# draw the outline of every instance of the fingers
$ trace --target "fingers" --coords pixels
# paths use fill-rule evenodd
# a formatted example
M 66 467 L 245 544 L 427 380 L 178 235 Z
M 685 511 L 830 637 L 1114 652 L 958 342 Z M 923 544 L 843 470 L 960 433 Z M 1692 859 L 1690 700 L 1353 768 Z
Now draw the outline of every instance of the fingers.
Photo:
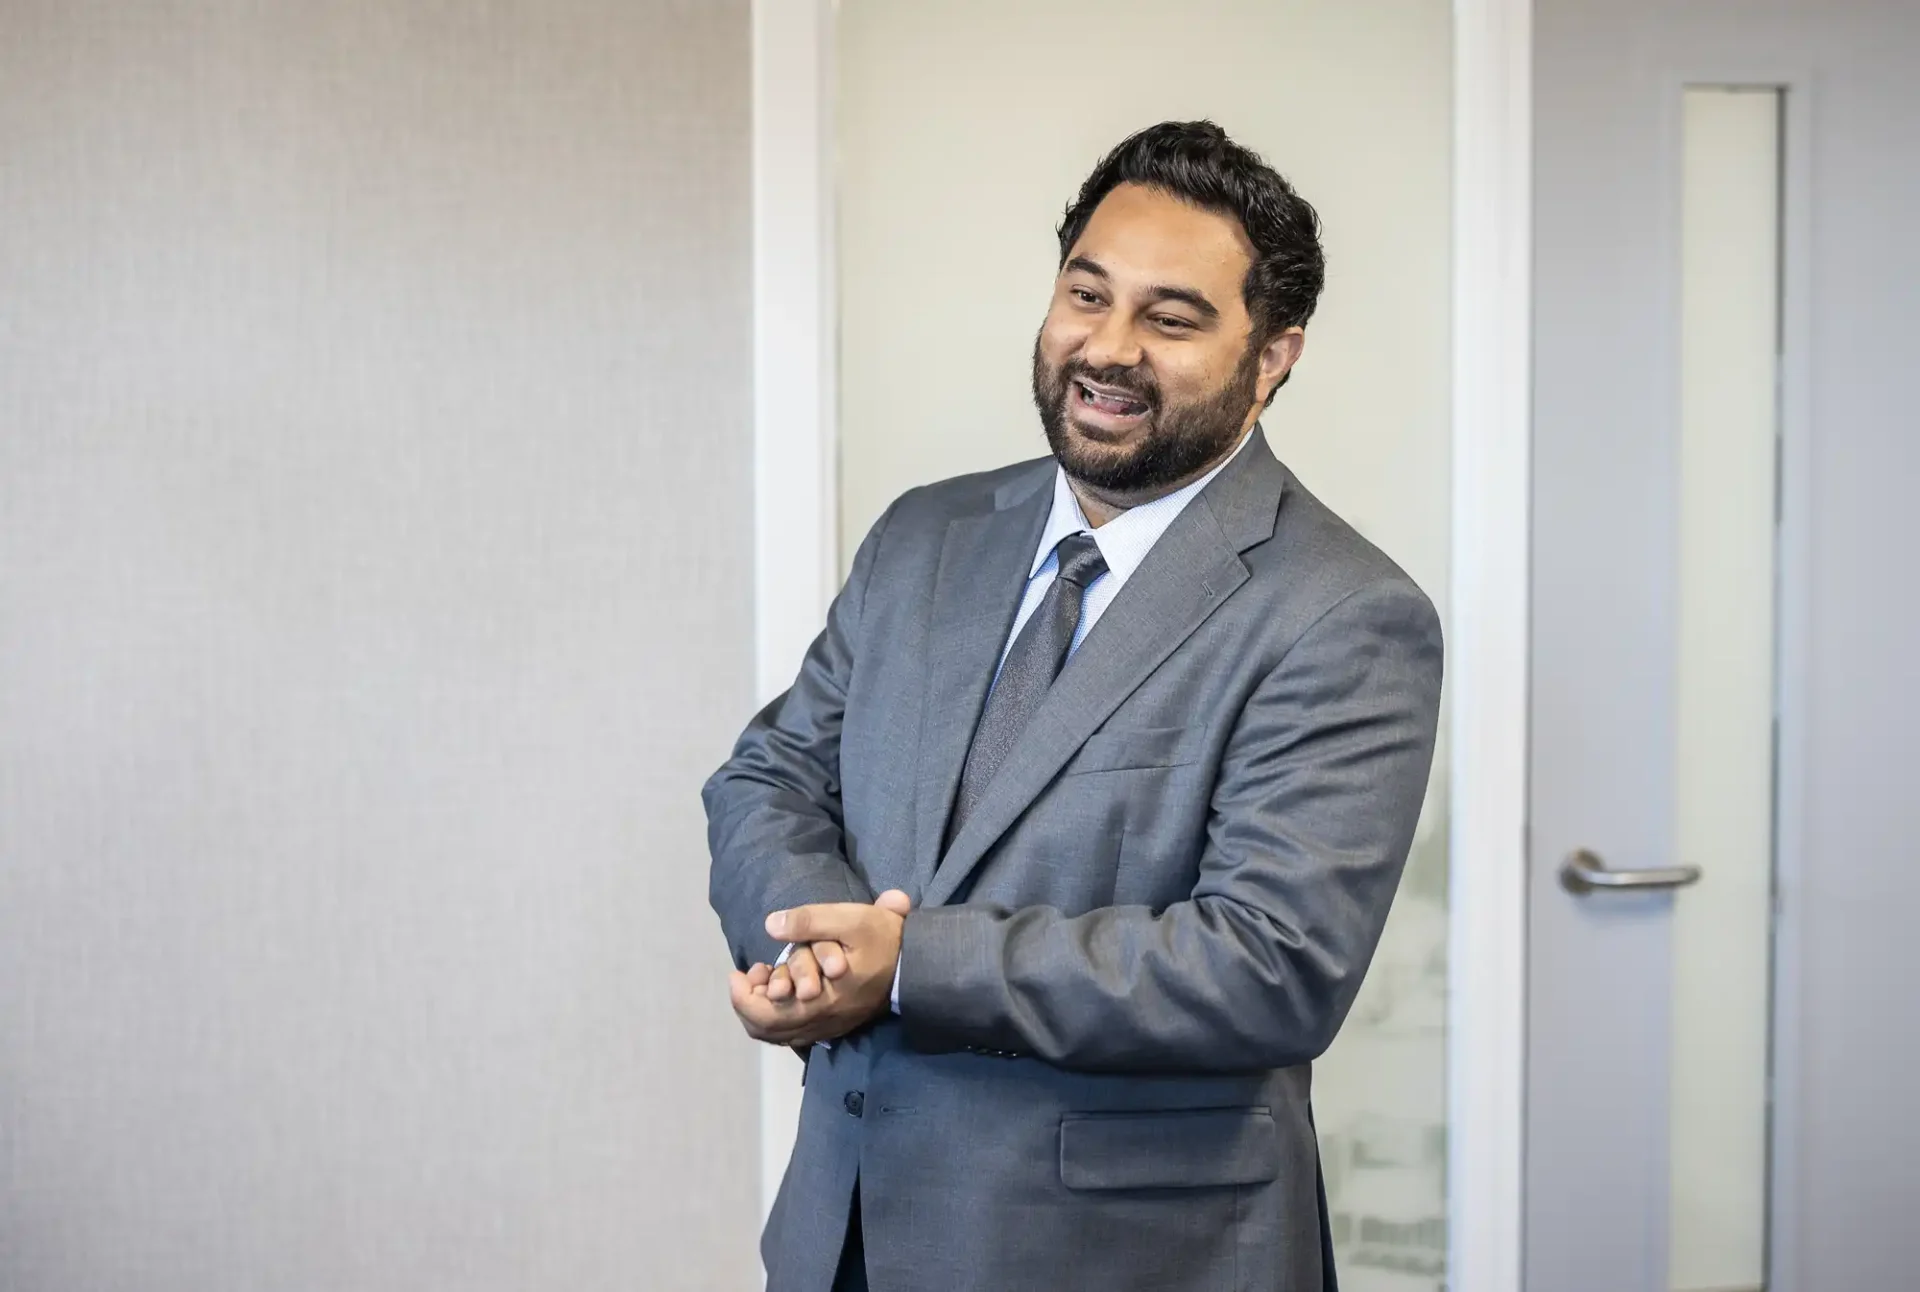
M 756 989 L 747 973 L 734 972 L 729 975 L 729 993 L 732 1006 L 748 1035 L 757 1040 L 766 1041 L 774 1039 L 772 1033 L 778 1022 L 777 1008 L 769 1002 L 764 990 Z
M 801 1045 L 838 1038 L 849 1029 L 850 1021 L 836 1014 L 830 998 L 803 1005 L 792 1001 L 781 1003 L 772 1001 L 765 992 L 756 990 L 751 984 L 748 974 L 733 972 L 729 981 L 731 1004 L 746 1033 L 755 1040 L 774 1044 Z
M 792 979 L 794 999 L 803 1002 L 808 1002 L 818 998 L 823 990 L 822 978 L 814 951 L 808 946 L 797 946 L 789 957 L 785 967 Z
M 837 979 L 846 973 L 848 966 L 844 948 L 837 942 L 815 942 L 811 948 L 814 958 L 823 977 L 828 980 Z
M 911 899 L 903 890 L 890 889 L 883 892 L 876 897 L 874 904 L 904 918 L 911 912 Z
M 772 969 L 766 992 L 767 999 L 777 1002 L 791 1001 L 794 994 L 794 982 L 789 968 L 791 957 L 787 964 L 778 965 Z
M 772 971 L 771 966 L 761 963 L 756 963 L 747 970 L 745 976 L 750 987 L 757 988 L 764 990 L 770 979 Z
M 872 907 L 851 902 L 802 906 L 786 911 L 776 911 L 767 917 L 766 929 L 770 937 L 790 942 L 838 941 L 844 944 L 857 942 L 872 917 Z
M 757 990 L 751 981 L 749 974 L 735 971 L 729 974 L 729 996 L 733 1008 L 749 1035 L 760 1040 L 767 1039 L 761 1032 L 762 1019 L 758 1011 L 767 1008 L 764 990 Z M 757 970 L 765 966 L 754 966 Z

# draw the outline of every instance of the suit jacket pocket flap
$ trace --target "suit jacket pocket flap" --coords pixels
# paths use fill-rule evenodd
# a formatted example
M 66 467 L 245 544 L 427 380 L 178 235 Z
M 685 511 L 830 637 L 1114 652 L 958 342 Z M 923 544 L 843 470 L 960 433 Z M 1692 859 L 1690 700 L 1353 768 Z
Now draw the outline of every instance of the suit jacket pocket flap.
M 1280 1165 L 1276 1125 L 1267 1108 L 1227 1108 L 1144 1114 L 1066 1115 L 1060 1125 L 1060 1168 L 1062 1183 L 1071 1190 L 1094 1190 L 1203 1187 L 1255 1184 L 1276 1179 Z
M 1195 761 L 1203 731 L 1198 727 L 1167 727 L 1161 728 L 1107 729 L 1091 734 L 1065 769 L 1066 774 L 1097 771 L 1174 766 Z

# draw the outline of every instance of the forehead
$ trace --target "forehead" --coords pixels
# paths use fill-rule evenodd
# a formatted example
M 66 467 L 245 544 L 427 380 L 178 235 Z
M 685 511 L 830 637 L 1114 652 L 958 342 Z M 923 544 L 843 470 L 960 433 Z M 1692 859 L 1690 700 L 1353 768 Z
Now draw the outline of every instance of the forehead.
M 1194 287 L 1203 291 L 1224 311 L 1240 303 L 1240 287 L 1253 259 L 1251 245 L 1236 219 L 1200 208 L 1155 188 L 1130 183 L 1118 186 L 1099 203 L 1069 254 L 1095 260 L 1118 282 Z

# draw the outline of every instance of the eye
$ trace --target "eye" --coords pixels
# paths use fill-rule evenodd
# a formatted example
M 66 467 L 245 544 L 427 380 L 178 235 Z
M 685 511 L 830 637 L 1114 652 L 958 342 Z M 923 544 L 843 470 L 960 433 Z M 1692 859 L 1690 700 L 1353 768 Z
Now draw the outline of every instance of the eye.
M 1084 287 L 1069 287 L 1070 296 L 1076 301 L 1085 305 L 1096 306 L 1101 303 L 1099 296 Z
M 1192 330 L 1195 325 L 1186 319 L 1175 316 L 1160 315 L 1154 317 L 1154 322 L 1159 326 L 1170 331 L 1181 331 Z

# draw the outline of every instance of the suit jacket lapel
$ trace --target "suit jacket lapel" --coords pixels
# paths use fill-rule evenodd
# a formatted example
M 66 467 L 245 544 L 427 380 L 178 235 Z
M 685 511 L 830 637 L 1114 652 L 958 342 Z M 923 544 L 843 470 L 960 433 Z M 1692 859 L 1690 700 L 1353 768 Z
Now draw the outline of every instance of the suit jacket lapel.
M 915 899 L 933 877 L 967 751 L 1002 649 L 1023 595 L 1034 553 L 1051 507 L 1053 471 L 1051 463 L 1000 489 L 994 510 L 952 521 L 945 536 L 934 587 L 926 684 L 917 770 L 915 851 L 913 876 Z
M 1107 609 L 1065 667 L 922 891 L 921 904 L 940 904 L 951 900 L 990 848 L 1054 778 L 1092 732 L 1250 576 L 1238 553 L 1271 536 L 1286 477 L 1257 428 L 1253 444 L 1181 513 Z M 948 800 L 965 752 L 964 737 L 954 758 Z M 968 735 L 981 707 L 977 696 L 966 713 Z M 995 646 L 1003 641 L 1010 617 L 1000 624 Z M 1037 529 L 1026 548 L 1029 562 Z

